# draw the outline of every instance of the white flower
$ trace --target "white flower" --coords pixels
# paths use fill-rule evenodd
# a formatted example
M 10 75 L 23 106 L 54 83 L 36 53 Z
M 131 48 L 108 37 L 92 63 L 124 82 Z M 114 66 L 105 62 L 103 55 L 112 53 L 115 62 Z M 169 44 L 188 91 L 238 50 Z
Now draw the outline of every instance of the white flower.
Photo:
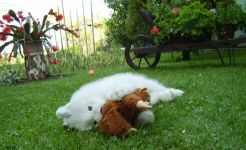
M 210 9 L 211 14 L 212 13 L 216 13 L 216 9 L 215 8 L 211 8 L 213 9 Z

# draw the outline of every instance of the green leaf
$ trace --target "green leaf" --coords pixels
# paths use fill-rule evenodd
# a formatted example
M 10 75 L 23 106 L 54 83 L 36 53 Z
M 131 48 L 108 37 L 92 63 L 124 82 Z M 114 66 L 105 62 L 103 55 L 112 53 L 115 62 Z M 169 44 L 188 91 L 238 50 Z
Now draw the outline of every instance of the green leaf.
M 12 41 L 6 42 L 2 45 L 0 47 L 0 52 L 2 52 L 4 48 L 10 44 L 14 43 L 15 41 L 13 39 Z
M 30 28 L 31 30 L 30 23 L 29 24 L 28 22 L 24 24 L 24 28 L 26 33 L 29 34 L 30 34 Z
M 43 37 L 46 38 L 51 39 L 51 37 L 45 34 L 43 34 Z
M 7 25 L 13 30 L 13 29 L 17 29 L 19 28 L 15 25 Z
M 59 29 L 58 25 L 59 27 L 59 24 L 56 24 L 48 28 L 49 24 L 48 27 L 46 24 L 46 30 L 43 31 L 44 34 L 51 29 L 53 29 L 57 31 Z M 48 24 L 48 21 L 47 22 Z
M 12 57 L 16 58 L 18 53 L 18 51 L 17 51 L 19 47 L 19 44 L 18 43 L 14 43 L 13 49 L 12 50 L 13 56 Z
M 49 16 L 45 15 L 42 22 L 41 31 L 42 31 L 46 23 L 47 17 Z
M 38 31 L 38 24 L 35 20 L 33 23 L 33 29 L 32 33 L 37 33 Z
M 28 21 L 24 24 L 24 28 L 26 35 L 25 40 L 33 40 L 30 34 L 31 29 L 30 22 Z
M 22 53 L 22 43 L 21 45 L 20 41 L 18 41 L 19 50 L 19 54 L 20 54 L 22 58 L 24 57 Z
M 48 52 L 50 48 L 50 44 L 45 42 L 44 41 L 43 45 L 47 53 L 48 53 Z
M 51 21 L 47 21 L 46 24 L 46 30 L 49 28 L 50 22 Z
M 12 17 L 18 22 L 20 22 L 19 19 L 16 14 L 13 10 L 9 10 L 8 14 Z

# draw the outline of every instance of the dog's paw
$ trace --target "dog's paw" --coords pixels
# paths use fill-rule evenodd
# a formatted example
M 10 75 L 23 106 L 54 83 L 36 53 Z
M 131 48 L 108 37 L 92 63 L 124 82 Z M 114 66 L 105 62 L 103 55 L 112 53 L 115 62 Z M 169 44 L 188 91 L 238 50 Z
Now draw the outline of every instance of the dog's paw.
M 109 95 L 110 100 L 121 100 L 122 98 L 130 93 L 131 93 L 131 91 L 126 89 L 119 89 L 115 91 Z
M 184 92 L 182 90 L 170 88 L 170 89 L 160 92 L 158 94 L 159 99 L 161 99 L 163 101 L 170 101 L 174 99 L 175 97 L 182 96 Z
M 141 100 L 139 101 L 138 102 L 136 106 L 138 109 L 145 110 L 151 108 L 152 108 L 152 107 L 149 102 L 145 102 Z
M 170 89 L 170 91 L 172 95 L 173 98 L 180 96 L 182 96 L 184 92 L 184 91 L 177 89 L 172 89 L 174 88 Z

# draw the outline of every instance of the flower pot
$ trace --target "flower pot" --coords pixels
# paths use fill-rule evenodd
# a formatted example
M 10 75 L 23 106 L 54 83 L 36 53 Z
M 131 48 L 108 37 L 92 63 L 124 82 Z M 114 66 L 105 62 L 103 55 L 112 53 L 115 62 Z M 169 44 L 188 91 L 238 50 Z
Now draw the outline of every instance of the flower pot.
M 236 30 L 236 26 L 233 24 L 226 24 L 222 25 L 218 25 L 217 28 L 217 37 L 218 39 L 222 39 L 233 38 L 234 36 L 234 34 Z
M 210 41 L 212 36 L 211 32 L 204 32 L 204 34 L 203 34 L 199 37 L 195 38 L 195 39 L 191 37 L 182 37 L 181 35 L 177 35 L 171 38 L 168 43 L 171 44 L 180 43 L 178 44 L 185 43 L 193 43 L 197 42 Z
M 44 52 L 41 41 L 35 41 L 31 42 L 27 42 L 23 43 L 23 44 L 25 59 L 26 75 L 29 80 L 35 80 L 44 79 L 50 76 L 50 73 L 44 56 Z

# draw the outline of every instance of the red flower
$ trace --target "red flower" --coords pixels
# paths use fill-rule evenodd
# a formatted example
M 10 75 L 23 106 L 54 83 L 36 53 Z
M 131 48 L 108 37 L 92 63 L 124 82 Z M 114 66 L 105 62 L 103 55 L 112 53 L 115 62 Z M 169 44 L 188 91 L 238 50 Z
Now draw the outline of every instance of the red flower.
M 58 51 L 59 49 L 59 47 L 57 46 L 53 46 L 51 47 L 54 52 Z
M 54 58 L 52 59 L 48 62 L 52 65 L 54 64 L 58 64 L 62 61 L 60 59 Z
M 55 64 L 54 58 L 53 60 L 52 58 L 49 62 L 50 66 L 51 65 Z
M 172 9 L 172 13 L 176 15 L 180 13 L 180 8 L 179 7 L 175 7 Z
M 18 11 L 18 15 L 22 22 L 23 21 L 27 18 L 23 16 L 23 11 Z
M 156 34 L 160 32 L 160 29 L 157 27 L 155 26 L 150 30 L 151 34 Z
M 0 54 L 0 61 L 3 57 L 2 54 Z
M 0 41 L 6 41 L 7 39 L 7 35 L 3 34 L 0 34 Z
M 18 31 L 22 33 L 24 31 L 23 27 L 18 27 Z
M 23 21 L 27 18 L 22 15 L 19 15 L 19 19 L 20 17 L 21 21 Z
M 5 20 L 9 23 L 13 21 L 12 17 L 8 14 L 4 15 L 3 15 L 2 19 L 3 17 L 3 20 Z
M 63 15 L 57 15 L 56 17 L 56 21 L 61 21 L 63 19 Z
M 2 33 L 3 32 L 5 34 L 7 34 L 11 32 L 11 28 L 7 26 L 3 29 Z

